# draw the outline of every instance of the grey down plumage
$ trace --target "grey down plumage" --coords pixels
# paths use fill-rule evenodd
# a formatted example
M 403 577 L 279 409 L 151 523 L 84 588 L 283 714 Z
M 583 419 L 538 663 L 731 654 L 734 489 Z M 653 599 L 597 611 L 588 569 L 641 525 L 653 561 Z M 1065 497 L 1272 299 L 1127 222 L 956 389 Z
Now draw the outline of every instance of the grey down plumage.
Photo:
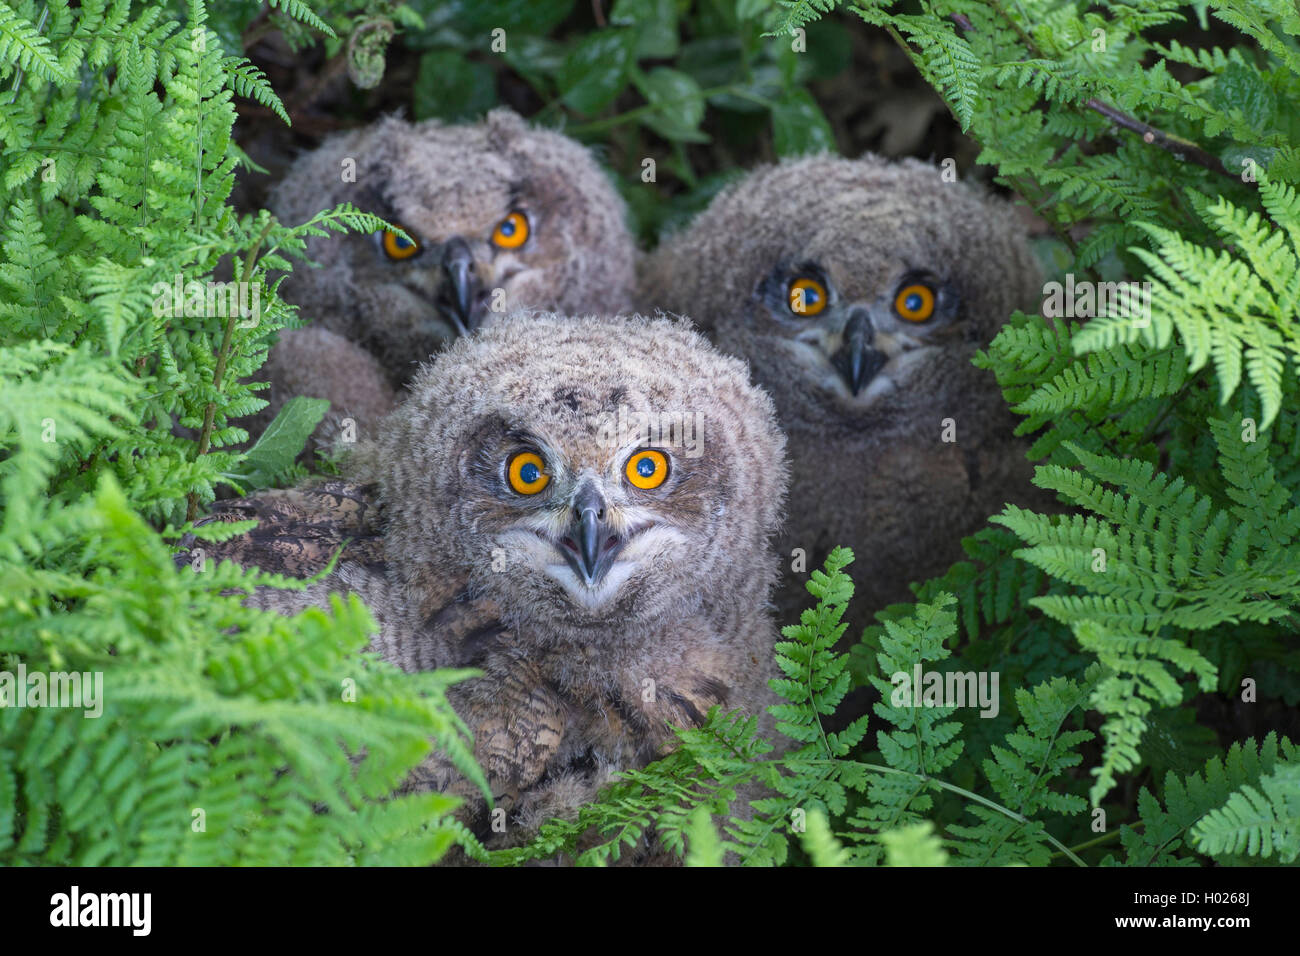
M 409 398 L 346 463 L 344 479 L 222 503 L 211 520 L 259 519 L 259 528 L 222 543 L 205 542 L 209 557 L 305 577 L 323 569 L 338 544 L 348 543 L 331 577 L 302 591 L 262 590 L 250 600 L 285 614 L 326 602 L 331 591 L 352 591 L 364 599 L 381 625 L 372 647 L 407 672 L 446 667 L 479 667 L 485 675 L 451 689 L 452 701 L 475 735 L 475 752 L 510 823 L 503 841 L 516 841 L 552 814 L 571 814 L 618 770 L 645 765 L 674 739 L 670 727 L 697 726 L 714 704 L 758 713 L 774 699 L 769 689 L 776 632 L 768 598 L 778 567 L 772 544 L 785 494 L 784 444 L 769 397 L 749 383 L 744 363 L 718 352 L 684 322 L 638 317 L 574 317 L 519 312 L 456 341 L 416 375 Z M 408 786 L 456 793 L 469 801 L 463 815 L 486 837 L 483 795 L 436 755 L 417 771 Z
M 849 545 L 857 555 L 852 570 L 857 596 L 850 616 L 857 627 L 887 603 L 910 598 L 907 584 L 942 572 L 961 555 L 958 542 L 1009 501 L 1027 503 L 1036 497 L 1023 443 L 1012 435 L 1015 424 L 992 375 L 970 363 L 1015 308 L 1033 308 L 1041 288 L 1039 271 L 1012 205 L 964 183 L 944 181 L 939 168 L 914 160 L 892 162 L 869 155 L 856 160 L 821 155 L 759 168 L 724 192 L 683 231 L 664 240 L 644 265 L 638 306 L 690 316 L 722 350 L 748 360 L 754 380 L 770 392 L 787 437 L 792 472 L 789 514 L 781 539 L 785 572 L 780 592 L 785 620 L 810 601 L 803 584 L 834 545 Z M 806 571 L 798 571 L 796 548 L 806 555 Z
M 492 315 L 532 307 L 565 313 L 618 312 L 629 307 L 635 281 L 635 243 L 625 224 L 625 207 L 609 178 L 585 148 L 559 133 L 531 126 L 509 109 L 496 109 L 474 124 L 444 125 L 435 120 L 413 123 L 391 116 L 366 127 L 337 134 L 298 159 L 270 195 L 269 207 L 283 223 L 297 224 L 345 200 L 404 229 L 416 244 L 381 234 L 312 237 L 306 252 L 322 267 L 297 269 L 280 288 L 311 326 L 282 332 L 263 372 L 271 381 L 270 406 L 257 420 L 264 425 L 292 395 L 305 394 L 331 400 L 333 418 L 352 417 L 363 438 L 376 425 L 375 408 L 390 409 L 421 362 Z

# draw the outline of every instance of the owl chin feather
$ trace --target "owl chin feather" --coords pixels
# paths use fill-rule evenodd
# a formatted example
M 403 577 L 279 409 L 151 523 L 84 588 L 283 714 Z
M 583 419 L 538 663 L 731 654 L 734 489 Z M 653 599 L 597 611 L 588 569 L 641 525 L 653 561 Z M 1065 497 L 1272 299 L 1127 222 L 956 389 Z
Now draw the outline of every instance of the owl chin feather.
M 646 601 L 647 593 L 630 596 L 625 593 L 634 575 L 659 561 L 661 569 L 674 547 L 686 547 L 686 537 L 674 529 L 660 524 L 640 529 L 625 539 L 618 556 L 597 580 L 589 581 L 568 561 L 547 563 L 541 566 L 543 573 L 560 584 L 576 607 L 587 613 L 609 612 L 620 615 Z M 643 573 L 638 580 L 643 592 L 652 591 L 654 578 Z
M 544 573 L 559 583 L 576 606 L 587 612 L 597 612 L 617 605 L 623 586 L 639 567 L 639 562 L 627 560 L 615 560 L 599 580 L 588 583 L 566 562 L 548 564 L 543 569 Z

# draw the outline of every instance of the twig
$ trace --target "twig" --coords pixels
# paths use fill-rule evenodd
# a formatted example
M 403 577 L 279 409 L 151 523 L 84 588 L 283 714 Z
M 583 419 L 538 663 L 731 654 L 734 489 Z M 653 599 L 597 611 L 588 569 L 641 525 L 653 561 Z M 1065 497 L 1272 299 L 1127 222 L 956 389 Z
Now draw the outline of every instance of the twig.
M 1153 126 L 1129 115 L 1098 98 L 1090 98 L 1085 105 L 1090 109 L 1102 115 L 1120 127 L 1139 134 L 1145 143 L 1164 149 L 1182 160 L 1189 160 L 1207 169 L 1237 179 L 1236 175 L 1226 168 L 1222 161 L 1193 142 L 1166 133 Z M 1005 9 L 1000 2 L 993 0 L 991 6 L 1015 31 L 1030 53 L 1036 58 L 1042 58 L 1042 54 L 1026 31 Z M 972 22 L 964 14 L 949 14 L 950 18 L 962 32 L 975 31 Z
M 1087 106 L 1123 128 L 1140 134 L 1145 143 L 1157 146 L 1171 153 L 1180 159 L 1189 160 L 1210 170 L 1233 178 L 1237 178 L 1219 159 L 1192 142 L 1166 133 L 1121 111 L 1097 98 L 1087 100 Z

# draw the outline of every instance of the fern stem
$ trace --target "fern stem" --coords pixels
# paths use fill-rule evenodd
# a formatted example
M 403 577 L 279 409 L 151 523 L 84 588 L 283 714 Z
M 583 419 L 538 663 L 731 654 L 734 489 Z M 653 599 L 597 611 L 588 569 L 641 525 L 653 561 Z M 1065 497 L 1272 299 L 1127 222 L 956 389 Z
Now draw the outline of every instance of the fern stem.
M 1054 746 L 1064 726 L 1065 721 L 1075 711 L 1073 707 L 1063 714 L 1053 733 L 1037 773 L 1029 788 L 1023 794 L 1021 803 L 1017 809 L 1017 813 L 1023 813 L 1026 802 L 1037 786 L 1047 767 Z
M 1030 822 L 1028 818 L 997 803 L 963 788 L 957 786 L 935 778 L 926 777 L 925 780 L 951 792 L 969 799 L 995 810 L 1024 825 Z M 1043 833 L 1047 840 L 1055 846 L 1078 866 L 1087 867 L 1086 863 L 1054 837 L 1044 828 Z
M 1070 848 L 1075 851 L 1082 851 L 1093 847 L 1112 839 L 1120 834 L 1120 829 L 1114 829 L 1098 837 Z M 1144 821 L 1137 821 L 1130 826 L 1137 828 L 1144 825 Z M 1050 858 L 1054 858 L 1063 855 L 1060 851 L 1053 853 Z
M 1016 33 L 1031 55 L 1035 58 L 1042 58 L 1042 54 L 1030 35 L 1017 20 L 1010 15 L 999 0 L 990 0 L 990 5 L 994 10 L 1012 29 Z
M 235 325 L 240 317 L 238 310 L 230 310 L 223 333 L 223 339 L 218 353 L 213 382 L 214 389 L 219 394 L 222 389 L 223 381 L 230 353 Z M 274 224 L 274 220 L 268 219 L 257 239 L 248 252 L 240 276 L 240 282 L 247 282 L 252 272 L 259 251 Z M 204 422 L 199 442 L 198 457 L 208 453 L 214 424 L 216 404 L 215 400 L 207 403 L 204 414 Z M 197 517 L 198 505 L 198 496 L 195 491 L 188 494 L 187 521 L 193 521 Z
M 17 99 L 24 76 L 24 69 L 20 66 L 15 71 L 14 77 L 11 87 L 12 95 L 8 103 L 12 105 Z M 49 15 L 48 2 L 42 6 L 41 13 L 36 27 L 37 33 L 43 33 Z
M 813 681 L 815 669 L 816 651 L 809 655 L 809 665 L 806 672 L 806 680 L 805 685 L 812 711 L 822 742 L 822 747 L 828 758 L 834 759 L 835 755 L 830 745 L 821 719 L 820 703 L 813 688 Z M 845 607 L 841 606 L 836 609 L 828 609 L 828 615 L 834 610 L 839 612 L 833 615 L 837 621 L 842 615 Z
M 1054 730 L 1042 762 L 1034 779 L 1024 793 L 1020 804 L 1017 808 L 1017 813 L 1023 814 L 1026 802 L 1037 786 L 1047 768 L 1049 759 L 1053 748 L 1069 715 L 1073 713 L 1074 707 L 1064 714 Z M 1021 828 L 1018 827 L 1004 834 L 998 842 L 992 845 L 985 856 L 983 862 L 987 863 L 1005 842 Z M 1053 857 L 1061 855 L 1057 852 Z
M 1022 824 L 1030 823 L 1030 819 L 995 802 L 966 789 L 939 779 L 915 772 L 882 765 L 859 762 L 851 762 L 864 769 L 875 772 L 906 775 L 919 779 L 925 784 L 930 784 L 986 806 Z M 1072 851 L 1044 829 L 1043 834 L 1048 841 L 1078 866 L 1084 867 L 1088 865 Z M 814 758 L 805 761 L 809 763 L 826 762 Z

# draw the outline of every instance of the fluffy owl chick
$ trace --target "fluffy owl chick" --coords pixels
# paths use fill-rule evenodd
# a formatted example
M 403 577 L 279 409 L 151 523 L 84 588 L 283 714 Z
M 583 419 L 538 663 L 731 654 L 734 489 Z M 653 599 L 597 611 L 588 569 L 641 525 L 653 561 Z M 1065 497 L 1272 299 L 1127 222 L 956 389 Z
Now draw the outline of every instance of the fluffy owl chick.
M 298 270 L 283 284 L 282 293 L 315 323 L 360 345 L 376 357 L 396 389 L 407 382 L 419 364 L 457 335 L 478 327 L 489 313 L 538 308 L 568 313 L 615 312 L 628 308 L 635 283 L 635 244 L 625 224 L 625 208 L 613 185 L 584 147 L 559 133 L 531 127 L 511 111 L 498 108 L 477 124 L 448 126 L 432 120 L 413 124 L 395 117 L 331 137 L 297 161 L 271 194 L 269 206 L 282 222 L 299 223 L 344 200 L 400 226 L 410 239 L 391 233 L 313 237 L 307 251 L 323 268 Z
M 1025 500 L 1031 470 L 993 376 L 970 365 L 974 352 L 989 341 L 1014 308 L 1031 306 L 1040 287 L 1039 273 L 1012 207 L 961 183 L 944 182 L 938 168 L 913 160 L 890 162 L 870 155 L 856 161 L 821 155 L 759 169 L 721 195 L 683 232 L 664 241 L 644 268 L 639 305 L 691 316 L 720 348 L 749 361 L 754 380 L 770 391 L 788 438 L 791 464 L 791 504 L 781 543 L 787 566 L 781 601 L 784 616 L 809 602 L 794 550 L 803 549 L 811 571 L 836 544 L 854 547 L 855 625 L 891 601 L 909 599 L 908 583 L 941 572 L 960 555 L 959 538 L 976 530 L 1008 500 Z
M 302 456 L 304 463 L 309 463 L 316 448 L 334 446 L 341 437 L 352 440 L 359 424 L 371 429 L 395 407 L 398 395 L 376 358 L 359 345 L 328 329 L 310 326 L 282 331 L 279 345 L 272 350 L 259 376 L 269 378 L 268 406 L 241 424 L 253 435 L 261 435 L 287 401 L 296 396 L 327 397 L 332 404 L 321 424 L 317 427 Z
M 714 704 L 759 713 L 768 702 L 775 632 L 768 596 L 778 572 L 771 539 L 779 524 L 786 479 L 784 444 L 769 397 L 749 382 L 745 364 L 714 349 L 685 323 L 640 317 L 568 318 L 520 312 L 459 339 L 416 375 L 407 399 L 347 464 L 350 481 L 224 503 L 216 519 L 261 518 L 259 529 L 219 545 L 205 544 L 210 556 L 302 576 L 320 569 L 343 539 L 351 541 L 331 579 L 306 592 L 264 591 L 253 600 L 286 613 L 325 600 L 329 590 L 352 590 L 364 598 L 382 625 L 373 646 L 388 660 L 410 672 L 443 667 L 479 667 L 485 676 L 452 689 L 453 702 L 475 734 L 475 747 L 497 803 L 512 820 L 506 839 L 518 839 L 544 818 L 574 810 L 620 769 L 644 765 L 674 738 L 669 728 L 698 725 Z M 482 827 L 483 799 L 449 764 L 435 757 L 419 769 L 409 786 L 455 792 L 470 801 L 469 819 Z

